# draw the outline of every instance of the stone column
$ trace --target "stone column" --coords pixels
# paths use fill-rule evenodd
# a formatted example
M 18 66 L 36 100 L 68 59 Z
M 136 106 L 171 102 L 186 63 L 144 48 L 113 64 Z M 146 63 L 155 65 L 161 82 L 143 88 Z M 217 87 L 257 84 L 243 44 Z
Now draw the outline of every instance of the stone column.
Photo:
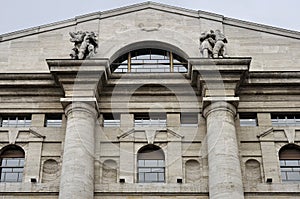
M 209 176 L 209 193 L 210 199 L 243 199 L 244 197 L 241 171 L 236 133 L 234 121 L 234 117 L 236 113 L 236 108 L 228 102 L 214 102 L 205 108 L 203 114 L 206 119 L 207 127 L 207 138 L 208 154 Z
M 94 106 L 88 103 L 78 102 L 73 102 L 66 107 L 65 111 L 67 119 L 67 123 L 64 147 L 61 177 L 59 199 L 66 199 L 70 198 L 75 199 L 94 199 L 94 164 L 95 132 L 95 123 L 97 116 L 97 112 Z

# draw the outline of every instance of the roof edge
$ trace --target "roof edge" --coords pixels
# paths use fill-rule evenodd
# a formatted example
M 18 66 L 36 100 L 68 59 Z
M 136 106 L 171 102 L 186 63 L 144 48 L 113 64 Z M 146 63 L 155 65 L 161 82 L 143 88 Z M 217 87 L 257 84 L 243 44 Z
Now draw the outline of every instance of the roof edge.
M 11 32 L 0 35 L 0 42 L 6 41 L 18 38 L 32 35 L 53 30 L 73 26 L 80 23 L 90 20 L 98 19 L 102 19 L 119 15 L 133 12 L 150 8 L 183 15 L 193 17 L 209 19 L 216 21 L 222 22 L 223 24 L 228 25 L 249 29 L 272 34 L 298 39 L 300 39 L 300 32 L 272 26 L 257 23 L 226 17 L 222 15 L 204 11 L 198 10 L 199 11 L 159 3 L 148 1 L 147 2 L 139 3 L 121 7 L 101 12 L 94 12 L 89 14 L 79 15 L 73 18 L 65 20 L 43 25 L 21 30 Z
M 293 38 L 298 39 L 300 39 L 300 32 L 292 30 L 290 30 L 278 27 L 268 25 L 252 22 L 241 20 L 233 18 L 224 17 L 223 22 L 223 24 L 228 25 L 239 27 L 262 32 L 269 33 L 281 36 Z

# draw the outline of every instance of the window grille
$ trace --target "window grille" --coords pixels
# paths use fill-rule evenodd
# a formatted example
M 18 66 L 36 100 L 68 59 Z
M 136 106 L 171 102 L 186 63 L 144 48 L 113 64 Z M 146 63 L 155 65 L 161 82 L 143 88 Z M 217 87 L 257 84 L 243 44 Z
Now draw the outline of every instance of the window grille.
M 31 116 L 2 116 L 1 119 L 1 127 L 30 127 L 31 123 Z
M 300 114 L 298 113 L 292 114 L 294 113 L 281 113 L 279 114 L 271 114 L 272 124 L 274 126 L 300 126 Z

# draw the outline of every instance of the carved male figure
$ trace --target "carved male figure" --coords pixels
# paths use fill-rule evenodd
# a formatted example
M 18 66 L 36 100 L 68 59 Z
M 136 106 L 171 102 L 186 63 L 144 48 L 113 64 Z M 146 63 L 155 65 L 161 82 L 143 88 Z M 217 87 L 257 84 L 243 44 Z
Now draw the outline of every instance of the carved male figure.
M 96 51 L 97 46 L 98 47 L 96 38 L 96 34 L 93 32 L 85 32 L 80 31 L 76 32 L 71 32 L 69 33 L 71 37 L 70 41 L 73 42 L 74 42 L 74 47 L 70 53 L 71 59 L 85 59 L 90 58 L 95 55 Z
M 213 58 L 224 57 L 226 57 L 225 43 L 227 43 L 227 40 L 224 34 L 219 30 L 215 30 L 215 44 L 213 48 Z
M 215 44 L 215 35 L 213 30 L 208 30 L 210 31 L 203 32 L 201 33 L 200 38 L 200 51 L 203 56 L 203 57 L 207 58 L 211 58 L 212 56 L 213 48 Z

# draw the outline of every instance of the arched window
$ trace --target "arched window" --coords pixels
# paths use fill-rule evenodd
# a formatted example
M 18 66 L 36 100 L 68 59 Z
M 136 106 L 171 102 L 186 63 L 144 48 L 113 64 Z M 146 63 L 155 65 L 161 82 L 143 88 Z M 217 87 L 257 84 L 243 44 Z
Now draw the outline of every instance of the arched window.
M 0 155 L 1 161 L 1 169 L 0 167 L 1 173 L 1 182 L 22 182 L 23 173 L 24 165 L 24 160 L 25 154 L 22 148 L 15 145 L 11 145 L 6 147 L 2 150 Z
M 138 174 L 137 178 L 139 183 L 150 183 L 161 182 L 165 182 L 165 159 L 164 154 L 161 148 L 157 146 L 153 145 L 148 145 L 143 147 L 138 151 L 137 158 L 137 163 L 138 167 L 137 168 Z
M 300 147 L 295 145 L 285 145 L 279 152 L 280 165 L 282 181 L 285 182 L 300 182 Z
M 160 49 L 147 48 L 145 49 L 140 49 L 129 52 L 121 56 L 114 61 L 111 65 L 112 71 L 121 73 L 132 72 L 160 72 L 158 73 L 165 72 L 183 72 L 183 73 L 187 72 L 187 61 L 183 58 L 172 52 Z

